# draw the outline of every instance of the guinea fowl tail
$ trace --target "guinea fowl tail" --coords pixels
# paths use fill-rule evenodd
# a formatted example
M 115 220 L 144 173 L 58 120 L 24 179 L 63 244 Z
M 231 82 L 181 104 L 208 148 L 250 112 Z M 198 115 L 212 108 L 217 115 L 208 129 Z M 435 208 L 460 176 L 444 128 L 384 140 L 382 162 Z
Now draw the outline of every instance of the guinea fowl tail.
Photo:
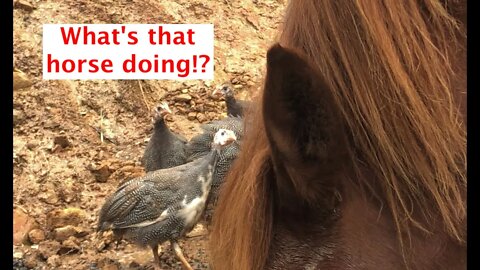
M 137 179 L 133 179 L 128 181 L 118 188 L 118 190 L 110 197 L 107 200 L 102 207 L 99 216 L 99 221 L 97 227 L 97 231 L 102 231 L 110 229 L 114 229 L 112 222 L 117 219 L 121 219 L 134 207 L 137 202 L 138 196 L 135 192 L 142 183 Z

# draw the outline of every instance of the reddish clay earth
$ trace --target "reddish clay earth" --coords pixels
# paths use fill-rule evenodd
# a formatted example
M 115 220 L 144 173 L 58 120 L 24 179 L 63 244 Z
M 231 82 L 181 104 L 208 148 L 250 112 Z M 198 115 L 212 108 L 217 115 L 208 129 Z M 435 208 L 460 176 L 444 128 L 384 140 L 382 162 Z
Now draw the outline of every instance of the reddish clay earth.
M 33 85 L 14 91 L 14 240 L 13 253 L 16 269 L 152 269 L 153 258 L 150 249 L 141 249 L 124 241 L 116 245 L 110 234 L 97 234 L 95 230 L 99 209 L 108 195 L 114 192 L 119 183 L 144 174 L 139 161 L 152 130 L 151 113 L 153 106 L 160 101 L 167 101 L 174 113 L 167 123 L 171 129 L 189 138 L 199 132 L 198 124 L 225 117 L 225 105 L 223 101 L 211 99 L 210 93 L 216 86 L 228 81 L 234 85 L 237 97 L 248 100 L 254 97 L 262 85 L 265 67 L 265 53 L 276 37 L 285 5 L 284 0 L 226 0 L 222 1 L 188 0 L 115 0 L 92 1 L 88 0 L 19 0 L 14 6 L 14 67 L 24 72 Z M 214 81 L 96 80 L 86 81 L 74 80 L 62 81 L 42 79 L 42 25 L 57 23 L 151 23 L 213 23 L 215 28 L 215 77 Z M 181 244 L 188 260 L 195 269 L 208 269 L 208 253 L 205 248 L 208 240 L 208 231 L 201 223 Z M 182 269 L 167 244 L 163 244 L 161 262 L 164 269 Z

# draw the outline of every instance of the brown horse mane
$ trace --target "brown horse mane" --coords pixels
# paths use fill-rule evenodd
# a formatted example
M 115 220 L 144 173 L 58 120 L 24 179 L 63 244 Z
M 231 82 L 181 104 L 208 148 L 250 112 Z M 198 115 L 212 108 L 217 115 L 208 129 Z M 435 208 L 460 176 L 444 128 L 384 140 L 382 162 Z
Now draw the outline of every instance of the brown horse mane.
M 327 81 L 348 128 L 353 147 L 351 159 L 357 171 L 359 185 L 366 187 L 364 192 L 373 192 L 368 188 L 373 185 L 380 186 L 379 198 L 388 206 L 396 226 L 402 251 L 413 227 L 428 233 L 434 230 L 432 222 L 439 221 L 443 226 L 441 230 L 457 241 L 464 242 L 466 231 L 466 150 L 465 113 L 466 1 L 411 0 L 355 1 L 324 1 L 296 0 L 289 3 L 280 40 L 282 46 L 297 49 L 305 53 Z M 241 153 L 231 170 L 222 191 L 214 217 L 211 238 L 211 257 L 213 269 L 263 269 L 268 255 L 273 223 L 270 151 L 263 121 L 261 105 L 248 115 Z M 362 177 L 362 168 L 369 168 L 375 178 Z M 420 209 L 423 219 L 411 213 L 413 208 Z

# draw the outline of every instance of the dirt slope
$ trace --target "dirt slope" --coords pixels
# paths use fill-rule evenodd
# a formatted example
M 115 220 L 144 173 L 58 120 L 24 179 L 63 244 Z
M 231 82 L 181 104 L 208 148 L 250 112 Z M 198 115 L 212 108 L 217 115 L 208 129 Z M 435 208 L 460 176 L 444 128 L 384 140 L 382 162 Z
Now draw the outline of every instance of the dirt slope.
M 189 138 L 198 132 L 199 123 L 224 117 L 225 102 L 211 99 L 209 94 L 215 86 L 227 81 L 234 83 L 238 97 L 248 99 L 255 95 L 262 84 L 266 50 L 275 38 L 285 4 L 284 1 L 226 0 L 164 0 L 160 1 L 148 0 L 98 0 L 29 0 L 33 10 L 18 4 L 14 11 L 14 67 L 26 73 L 33 83 L 32 87 L 14 92 L 14 240 L 13 253 L 17 269 L 150 269 L 153 258 L 149 249 L 142 250 L 122 240 L 117 247 L 110 235 L 98 235 L 95 230 L 99 209 L 107 196 L 113 192 L 120 182 L 144 174 L 139 161 L 151 132 L 151 108 L 160 100 L 167 100 L 175 113 L 167 124 L 175 131 Z M 42 25 L 48 23 L 213 23 L 215 28 L 215 81 L 210 81 L 50 81 L 42 80 Z M 180 243 L 188 259 L 196 269 L 209 269 L 206 263 L 208 255 L 204 249 L 209 233 L 200 225 L 193 232 L 192 237 Z M 182 269 L 166 243 L 161 258 L 164 269 Z

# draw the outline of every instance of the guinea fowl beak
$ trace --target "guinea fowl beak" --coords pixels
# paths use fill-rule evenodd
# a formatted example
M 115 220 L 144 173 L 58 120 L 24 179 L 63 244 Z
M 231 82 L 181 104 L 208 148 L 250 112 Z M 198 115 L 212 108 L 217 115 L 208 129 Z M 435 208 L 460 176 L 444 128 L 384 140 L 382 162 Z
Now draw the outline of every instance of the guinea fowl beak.
M 221 87 L 218 87 L 214 89 L 211 95 L 213 96 L 211 97 L 217 98 L 217 99 L 221 97 L 223 94 L 221 90 Z

